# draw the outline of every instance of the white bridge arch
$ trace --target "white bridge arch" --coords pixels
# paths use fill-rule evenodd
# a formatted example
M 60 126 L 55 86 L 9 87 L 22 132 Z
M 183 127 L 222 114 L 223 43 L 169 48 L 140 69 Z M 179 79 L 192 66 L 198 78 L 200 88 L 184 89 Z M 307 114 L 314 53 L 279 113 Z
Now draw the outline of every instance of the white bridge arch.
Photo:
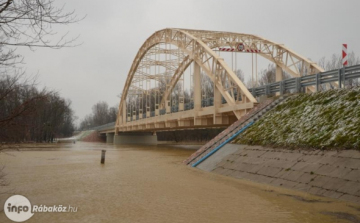
M 185 128 L 206 127 L 227 126 L 248 112 L 257 102 L 256 100 L 223 59 L 214 50 L 221 48 L 227 48 L 237 52 L 257 52 L 261 56 L 276 64 L 276 74 L 277 80 L 281 80 L 283 70 L 294 77 L 323 72 L 322 68 L 305 57 L 301 56 L 284 46 L 254 35 L 237 33 L 225 32 L 168 28 L 156 32 L 146 40 L 139 50 L 131 66 L 122 94 L 114 133 L 132 131 L 152 131 L 175 128 L 181 129 Z M 193 109 L 185 110 L 183 98 L 178 100 L 178 112 L 171 112 L 170 96 L 186 69 L 193 64 Z M 201 106 L 201 80 L 200 73 L 201 69 L 212 82 L 214 87 L 213 105 L 206 107 Z M 149 100 L 145 103 L 144 108 L 139 105 L 131 111 L 127 103 L 127 98 L 135 94 L 138 100 L 145 101 L 144 97 Z M 162 89 L 154 87 L 149 87 L 151 81 L 160 82 L 164 80 L 165 75 L 167 79 L 166 87 Z M 157 67 L 163 67 L 164 73 L 156 72 Z M 151 91 L 154 95 L 155 99 L 151 101 Z M 168 45 L 173 46 L 168 49 Z

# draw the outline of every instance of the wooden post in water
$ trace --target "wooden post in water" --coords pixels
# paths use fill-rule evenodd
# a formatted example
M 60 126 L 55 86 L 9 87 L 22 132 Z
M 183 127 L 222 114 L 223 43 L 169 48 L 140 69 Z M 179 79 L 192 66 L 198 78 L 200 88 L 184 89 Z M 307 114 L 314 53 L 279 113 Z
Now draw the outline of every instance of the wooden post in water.
M 101 164 L 104 164 L 105 162 L 105 156 L 106 150 L 102 150 L 101 157 Z

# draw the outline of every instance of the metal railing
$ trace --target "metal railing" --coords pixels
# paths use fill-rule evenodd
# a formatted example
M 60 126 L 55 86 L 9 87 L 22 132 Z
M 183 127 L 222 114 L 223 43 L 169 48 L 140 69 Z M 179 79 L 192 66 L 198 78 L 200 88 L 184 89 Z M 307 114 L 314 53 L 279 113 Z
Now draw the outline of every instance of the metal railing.
M 249 89 L 253 96 L 255 97 L 263 95 L 269 95 L 277 93 L 283 94 L 290 91 L 297 92 L 301 92 L 305 87 L 312 86 L 316 86 L 316 91 L 319 91 L 321 85 L 324 84 L 334 82 L 338 82 L 338 87 L 341 88 L 345 85 L 345 81 L 353 79 L 360 78 L 360 65 L 356 65 L 354 66 L 350 66 L 335 70 L 328 71 L 321 73 L 310 75 L 294 78 L 292 78 L 277 82 L 262 86 L 254 88 Z
M 90 129 L 94 130 L 101 131 L 105 130 L 114 129 L 115 123 L 116 122 L 111 122 L 113 123 L 109 123 L 99 126 L 97 126 Z
M 202 154 L 206 153 L 209 149 L 217 147 L 230 138 L 235 134 L 239 133 L 243 127 L 244 127 L 250 123 L 254 123 L 255 122 L 268 111 L 270 110 L 287 99 L 287 97 L 283 96 L 276 99 L 274 99 L 269 103 L 264 102 L 263 106 L 257 107 L 260 109 L 253 109 L 253 110 L 249 112 L 248 117 L 242 118 L 238 120 L 231 125 L 220 133 L 214 138 L 208 142 L 197 151 L 201 151 L 200 153 L 196 152 L 198 154 L 194 157 L 190 156 L 186 162 L 188 164 L 192 163 L 199 158 Z
M 337 82 L 340 89 L 345 83 L 345 81 L 353 79 L 360 78 L 360 65 L 356 65 L 334 70 L 328 71 L 321 73 L 288 79 L 281 81 L 258 87 L 249 89 L 253 96 L 256 97 L 263 95 L 272 95 L 276 93 L 284 94 L 286 92 L 301 92 L 305 87 L 312 86 L 316 86 L 316 91 L 319 91 L 320 85 L 333 82 Z M 214 101 L 213 97 L 201 100 L 201 106 L 204 107 L 213 106 Z M 141 113 L 143 114 L 138 114 L 134 117 L 131 115 L 127 121 L 128 122 L 139 120 L 141 115 L 143 119 L 148 118 L 145 113 Z M 184 103 L 184 111 L 194 109 L 194 102 Z M 110 123 L 105 125 L 92 128 L 99 131 L 108 129 L 111 124 L 115 125 L 115 123 Z M 179 112 L 179 105 L 172 105 L 170 108 L 170 112 L 173 113 Z M 159 109 L 159 115 L 166 115 L 166 109 Z M 150 117 L 155 117 L 155 111 L 150 111 Z M 226 103 L 225 99 L 222 96 L 222 104 Z

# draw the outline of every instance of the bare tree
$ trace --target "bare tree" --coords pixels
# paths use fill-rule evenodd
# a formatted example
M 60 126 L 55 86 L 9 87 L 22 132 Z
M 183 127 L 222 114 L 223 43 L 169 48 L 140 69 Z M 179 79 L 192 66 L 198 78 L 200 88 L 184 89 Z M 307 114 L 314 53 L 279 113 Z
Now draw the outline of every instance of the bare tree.
M 322 57 L 317 64 L 323 68 L 327 71 L 332 70 L 339 69 L 343 67 L 342 62 L 342 56 L 339 54 L 333 54 L 328 60 L 326 57 Z M 348 66 L 351 66 L 355 65 L 360 64 L 360 59 L 358 55 L 357 57 L 353 51 L 348 54 Z M 355 79 L 347 81 L 346 86 L 351 87 L 358 86 L 360 85 L 360 81 L 358 79 Z M 325 85 L 321 86 L 325 88 Z
M 4 128 L 12 128 L 17 129 L 16 125 L 22 125 L 23 122 L 18 120 L 23 119 L 36 111 L 41 103 L 46 104 L 51 104 L 56 111 L 56 115 L 61 115 L 68 112 L 68 123 L 72 123 L 73 116 L 72 111 L 69 110 L 70 104 L 66 104 L 59 96 L 45 90 L 39 91 L 35 88 L 35 83 L 25 76 L 21 69 L 15 66 L 22 61 L 22 56 L 15 53 L 16 47 L 24 46 L 32 48 L 41 47 L 45 47 L 57 49 L 64 47 L 71 47 L 76 45 L 76 38 L 68 38 L 66 33 L 62 35 L 58 35 L 54 30 L 55 25 L 65 25 L 77 22 L 81 20 L 75 15 L 74 11 L 65 12 L 63 7 L 55 7 L 55 0 L 0 0 L 0 84 L 0 103 L 2 104 L 0 114 L 0 125 Z M 56 106 L 47 100 L 55 99 L 55 103 L 61 103 Z M 54 120 L 59 119 L 50 115 L 48 116 Z
M 107 116 L 109 111 L 109 107 L 107 103 L 103 101 L 99 102 L 92 107 L 93 115 L 93 123 L 95 126 L 100 125 L 106 124 L 108 120 Z
M 115 105 L 114 107 L 110 107 L 108 111 L 107 120 L 108 118 L 107 123 L 109 123 L 115 121 L 117 117 L 118 109 Z
M 0 77 L 0 138 L 1 142 L 38 141 L 52 141 L 55 136 L 67 136 L 71 135 L 74 129 L 74 114 L 70 107 L 71 106 L 71 102 L 60 97 L 58 93 L 46 90 L 47 89 L 38 90 L 33 82 L 29 82 L 29 80 L 21 81 L 20 76 L 12 77 L 8 75 Z
M 258 82 L 259 86 L 261 86 L 276 82 L 276 68 L 274 64 L 269 64 L 267 68 L 261 71 L 260 76 Z M 290 75 L 284 71 L 282 73 L 282 79 L 284 80 L 292 77 Z
M 103 101 L 101 101 L 92 106 L 92 114 L 86 115 L 82 120 L 79 127 L 80 130 L 85 130 L 94 127 L 102 125 L 116 121 L 118 110 L 117 106 L 109 107 L 108 103 Z
M 245 77 L 244 73 L 241 69 L 237 69 L 235 72 L 236 76 L 245 84 Z
M 8 141 L 19 141 L 32 139 L 48 141 L 61 131 L 66 135 L 71 134 L 74 128 L 73 121 L 73 112 L 70 108 L 70 101 L 67 102 L 56 94 L 45 90 L 40 91 L 35 87 L 35 83 L 26 79 L 21 82 L 21 78 L 24 78 L 24 73 L 16 66 L 23 61 L 22 56 L 16 53 L 16 47 L 44 47 L 58 49 L 64 47 L 69 47 L 76 46 L 77 37 L 72 38 L 68 38 L 66 33 L 59 36 L 53 29 L 55 25 L 65 25 L 80 21 L 73 11 L 69 12 L 65 12 L 63 7 L 56 7 L 53 0 L 0 0 L 0 138 L 1 142 Z M 0 187 L 4 184 L 3 172 L 0 168 Z M 44 123 L 42 119 L 47 119 Z
M 20 82 L 21 78 L 23 74 L 12 76 L 6 75 L 1 77 L 0 82 L 0 103 L 1 107 L 0 112 L 0 125 L 4 130 L 9 127 L 15 125 L 14 120 L 16 120 L 26 116 L 33 112 L 36 107 L 37 102 L 46 98 L 46 92 L 38 92 L 36 95 L 34 94 L 33 83 L 31 83 L 27 80 Z M 0 136 L 1 139 L 1 133 Z
M 56 7 L 54 0 L 0 0 L 0 67 L 2 71 L 7 67 L 15 65 L 22 62 L 23 60 L 22 56 L 16 53 L 16 47 L 21 47 L 23 46 L 33 48 L 40 47 L 44 47 L 57 49 L 65 47 L 69 47 L 76 46 L 77 37 L 68 37 L 68 33 L 59 34 L 53 30 L 56 25 L 65 25 L 77 22 L 84 18 L 78 18 L 73 11 L 65 12 L 63 7 Z M 9 73 L 8 69 L 6 72 Z
M 54 1 L 55 0 L 0 0 L 0 19 L 1 27 L 0 27 L 2 38 L 1 45 L 14 46 L 43 47 L 61 48 L 73 43 L 76 38 L 66 39 L 67 34 L 62 35 L 59 39 L 54 40 L 54 36 L 57 33 L 53 31 L 53 26 L 57 24 L 65 25 L 79 21 L 73 10 L 70 12 L 65 12 L 63 7 L 56 7 Z

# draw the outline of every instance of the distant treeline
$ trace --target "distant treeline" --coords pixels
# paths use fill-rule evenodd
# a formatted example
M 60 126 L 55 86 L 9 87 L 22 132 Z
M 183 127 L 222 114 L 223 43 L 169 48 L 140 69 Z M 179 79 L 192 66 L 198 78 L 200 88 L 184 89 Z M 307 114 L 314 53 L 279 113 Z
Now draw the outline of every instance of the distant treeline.
M 107 102 L 101 101 L 97 103 L 92 107 L 92 114 L 86 115 L 84 119 L 82 119 L 80 123 L 79 130 L 84 130 L 89 129 L 93 127 L 100 126 L 108 123 L 115 122 L 117 117 L 118 109 L 116 106 L 110 108 Z
M 74 130 L 74 113 L 70 107 L 71 101 L 63 99 L 58 93 L 44 89 L 40 91 L 35 85 L 33 80 L 25 79 L 24 75 L 5 75 L 0 75 L 0 142 L 22 142 L 27 141 L 46 142 L 53 141 L 55 137 L 64 137 L 71 136 Z
M 73 121 L 74 117 L 73 112 L 70 107 L 70 101 L 65 100 L 56 92 L 45 89 L 41 90 L 36 87 L 35 79 L 31 79 L 23 70 L 24 66 L 24 57 L 16 50 L 24 46 L 33 50 L 40 47 L 50 49 L 60 49 L 64 47 L 73 47 L 78 45 L 76 37 L 68 36 L 66 31 L 58 33 L 55 27 L 60 26 L 65 26 L 79 22 L 83 18 L 78 18 L 74 11 L 65 11 L 63 7 L 58 8 L 54 0 L 23 0 L 19 1 L 7 0 L 0 3 L 0 84 L 0 142 L 43 141 L 51 141 L 55 137 L 70 136 L 74 129 Z

